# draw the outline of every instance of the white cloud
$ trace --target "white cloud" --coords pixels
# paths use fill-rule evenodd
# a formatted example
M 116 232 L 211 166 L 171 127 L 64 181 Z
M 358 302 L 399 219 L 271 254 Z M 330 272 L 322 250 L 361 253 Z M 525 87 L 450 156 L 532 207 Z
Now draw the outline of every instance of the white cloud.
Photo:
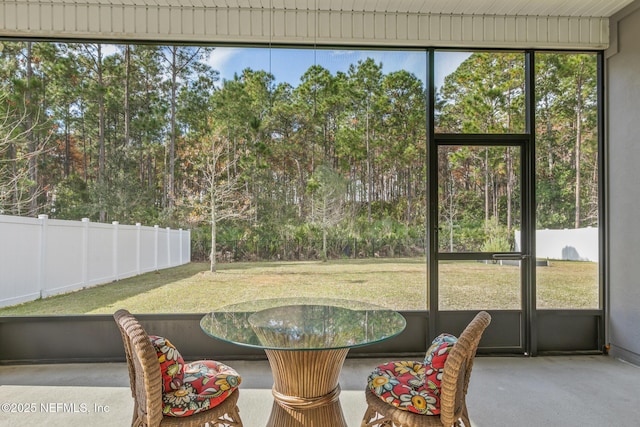
M 210 56 L 208 61 L 210 66 L 218 67 L 222 67 L 228 63 L 235 55 L 239 54 L 243 50 L 240 48 L 236 48 L 218 47 L 213 50 Z
M 229 68 L 229 66 L 233 66 L 233 62 L 234 58 L 241 54 L 243 49 L 239 48 L 228 48 L 224 47 L 214 49 L 206 63 L 216 70 L 220 72 L 220 80 L 232 78 L 234 72 L 239 71 L 233 68 Z
M 435 53 L 435 67 L 434 71 L 435 77 L 435 85 L 438 89 L 443 86 L 445 77 L 454 72 L 461 64 L 465 60 L 471 55 L 471 52 L 457 51 L 439 51 Z
M 109 44 L 103 44 L 102 47 L 102 55 L 105 57 L 110 56 L 117 53 L 118 51 L 119 45 Z

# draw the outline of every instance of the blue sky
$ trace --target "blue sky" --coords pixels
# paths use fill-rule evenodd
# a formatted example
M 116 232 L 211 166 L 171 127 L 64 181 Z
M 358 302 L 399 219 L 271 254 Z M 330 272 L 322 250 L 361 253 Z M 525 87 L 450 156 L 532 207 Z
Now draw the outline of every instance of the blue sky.
M 300 78 L 311 65 L 318 64 L 326 68 L 333 74 L 340 70 L 346 72 L 350 64 L 354 64 L 371 56 L 377 63 L 382 63 L 383 73 L 387 73 L 400 70 L 407 70 L 424 82 L 426 81 L 426 53 L 422 51 L 398 50 L 343 50 L 263 48 L 228 47 L 216 47 L 208 62 L 214 69 L 219 71 L 221 79 L 232 79 L 235 73 L 241 73 L 245 68 L 270 71 L 274 76 L 277 83 L 287 82 L 294 86 L 299 84 Z M 470 54 L 469 52 L 449 51 L 436 51 L 435 56 L 435 79 L 436 87 L 441 87 L 445 76 L 453 72 Z M 105 45 L 105 54 L 108 55 L 116 52 L 116 45 Z
M 274 76 L 277 82 L 287 82 L 294 86 L 300 82 L 300 78 L 307 69 L 315 63 L 327 68 L 333 75 L 338 71 L 347 71 L 350 64 L 354 64 L 369 57 L 373 58 L 377 63 L 382 63 L 384 74 L 400 70 L 407 70 L 424 82 L 426 81 L 426 55 L 424 51 L 374 50 L 334 50 L 247 48 L 218 47 L 214 50 L 208 62 L 212 67 L 220 72 L 221 79 L 232 79 L 235 72 L 239 73 L 245 68 L 270 71 Z M 441 86 L 445 76 L 454 71 L 461 62 L 469 56 L 469 52 L 437 52 L 435 74 L 436 86 Z

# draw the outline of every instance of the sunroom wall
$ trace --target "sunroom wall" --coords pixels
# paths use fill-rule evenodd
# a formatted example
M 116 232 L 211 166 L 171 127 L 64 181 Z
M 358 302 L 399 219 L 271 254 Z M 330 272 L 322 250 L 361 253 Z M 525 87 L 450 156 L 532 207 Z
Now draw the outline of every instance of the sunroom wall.
M 608 231 L 608 324 L 611 353 L 615 356 L 640 365 L 640 277 L 640 264 L 637 256 L 640 244 L 640 225 L 638 220 L 640 208 L 640 190 L 638 172 L 640 161 L 640 60 L 640 0 L 637 0 L 611 19 L 611 47 L 606 53 L 606 94 L 605 109 L 607 117 L 606 169 L 608 173 L 607 203 Z

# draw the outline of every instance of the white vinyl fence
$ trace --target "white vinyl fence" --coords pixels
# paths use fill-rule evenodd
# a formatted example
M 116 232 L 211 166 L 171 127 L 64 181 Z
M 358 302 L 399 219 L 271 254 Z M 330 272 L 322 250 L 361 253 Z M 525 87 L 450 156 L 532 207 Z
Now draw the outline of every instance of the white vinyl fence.
M 0 215 L 0 307 L 16 304 L 40 298 L 106 283 L 148 272 L 190 263 L 191 251 L 189 230 L 130 225 L 93 223 L 85 218 L 81 222 L 49 219 L 46 214 L 33 218 Z
M 554 230 L 549 229 L 539 230 L 536 231 L 536 258 L 541 259 L 548 259 L 598 262 L 599 258 L 599 241 L 598 228 L 590 227 L 585 228 Z M 518 229 L 515 233 L 516 251 L 519 251 L 520 232 Z

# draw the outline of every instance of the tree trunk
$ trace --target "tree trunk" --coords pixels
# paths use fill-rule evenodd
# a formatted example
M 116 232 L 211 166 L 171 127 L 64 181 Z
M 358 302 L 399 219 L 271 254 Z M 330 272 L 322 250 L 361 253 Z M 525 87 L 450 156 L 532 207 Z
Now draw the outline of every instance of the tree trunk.
M 9 142 L 8 147 L 8 152 L 9 162 L 11 163 L 12 175 L 12 191 L 11 198 L 12 204 L 11 208 L 14 215 L 21 215 L 20 201 L 18 197 L 20 193 L 18 184 L 19 180 L 15 178 L 17 178 L 19 171 L 17 160 L 17 148 L 14 142 Z
M 169 208 L 174 206 L 175 186 L 175 156 L 176 134 L 176 121 L 177 87 L 178 68 L 177 59 L 177 47 L 175 46 L 171 48 L 172 55 L 171 72 L 171 84 L 170 117 L 170 139 L 169 162 L 169 171 L 167 195 L 168 204 Z
M 65 126 L 65 146 L 64 169 L 64 177 L 68 178 L 70 174 L 71 153 L 70 140 L 70 114 L 71 116 L 70 110 L 70 106 L 71 105 L 67 104 L 65 114 L 65 120 L 64 118 Z
M 412 207 L 413 197 L 412 199 L 413 193 L 413 187 L 411 184 L 412 175 L 411 173 L 411 169 L 410 165 L 407 169 L 406 187 L 407 195 L 407 205 L 406 218 L 407 224 L 411 224 L 413 217 Z
M 576 229 L 580 227 L 580 204 L 581 182 L 581 176 L 580 178 L 581 170 L 580 164 L 581 150 L 582 128 L 582 81 L 582 70 L 579 70 L 579 74 L 577 79 L 576 96 L 576 132 L 575 155 L 575 169 L 576 173 L 575 192 L 575 223 L 574 225 Z
M 217 231 L 216 222 L 216 211 L 215 188 L 215 181 L 212 177 L 211 190 L 211 203 L 210 207 L 211 211 L 211 241 L 210 264 L 210 271 L 214 273 L 216 272 L 216 249 L 217 239 L 216 235 Z
M 322 223 L 322 236 L 323 240 L 322 245 L 322 249 L 323 261 L 327 261 L 327 202 L 326 195 L 323 199 L 323 211 L 322 216 L 323 214 Z
M 96 62 L 98 83 L 99 88 L 98 93 L 99 121 L 99 151 L 98 180 L 101 194 L 100 195 L 100 199 L 99 222 L 106 222 L 106 211 L 103 205 L 105 176 L 105 158 L 106 154 L 105 145 L 105 116 L 104 85 L 102 69 L 102 55 L 101 44 L 97 44 L 97 58 Z
M 371 208 L 373 193 L 372 189 L 373 183 L 373 179 L 371 169 L 371 162 L 372 162 L 370 150 L 369 122 L 369 101 L 367 101 L 366 116 L 366 127 L 365 131 L 366 149 L 366 159 L 367 181 L 367 215 L 368 223 L 371 223 L 372 219 L 372 213 Z
M 507 228 L 508 232 L 511 233 L 512 225 L 512 198 L 514 176 L 513 169 L 513 158 L 511 150 L 511 147 L 506 147 L 506 152 L 507 160 L 506 158 L 507 170 Z
M 489 231 L 488 230 L 490 214 L 489 213 L 490 206 L 489 183 L 489 171 L 488 152 L 488 148 L 485 148 L 485 157 L 484 161 L 485 165 L 484 193 L 485 197 L 485 232 Z
M 211 168 L 210 189 L 211 197 L 210 195 L 211 227 L 211 241 L 210 264 L 210 271 L 215 274 L 216 270 L 216 261 L 217 227 L 217 211 L 216 188 L 216 164 L 217 162 L 215 144 L 215 140 L 212 140 L 212 152 L 213 158 Z
M 300 163 L 298 159 L 294 159 L 296 164 L 298 179 L 298 204 L 297 202 L 298 208 L 298 218 L 301 219 L 304 217 L 305 197 L 305 182 L 302 169 Z
M 455 204 L 455 197 L 454 188 L 455 184 L 452 177 L 449 177 L 451 181 L 449 185 L 449 212 L 448 216 L 449 216 L 448 220 L 449 226 L 449 251 L 452 252 L 454 251 L 454 225 L 455 207 L 454 202 Z
M 37 212 L 37 191 L 38 187 L 37 178 L 37 164 L 36 160 L 37 146 L 36 138 L 33 131 L 34 124 L 32 118 L 31 112 L 27 109 L 26 120 L 26 126 L 28 130 L 28 135 L 27 135 L 29 147 L 28 175 L 31 182 L 29 186 L 29 216 L 36 216 Z M 27 108 L 31 108 L 31 81 L 33 76 L 32 59 L 32 42 L 27 42 L 26 81 L 27 79 L 26 100 L 25 99 Z
M 124 99 L 124 145 L 127 146 L 130 144 L 130 124 L 131 120 L 130 113 L 130 82 L 129 78 L 131 71 L 131 64 L 130 45 L 127 44 L 125 47 L 125 76 Z

